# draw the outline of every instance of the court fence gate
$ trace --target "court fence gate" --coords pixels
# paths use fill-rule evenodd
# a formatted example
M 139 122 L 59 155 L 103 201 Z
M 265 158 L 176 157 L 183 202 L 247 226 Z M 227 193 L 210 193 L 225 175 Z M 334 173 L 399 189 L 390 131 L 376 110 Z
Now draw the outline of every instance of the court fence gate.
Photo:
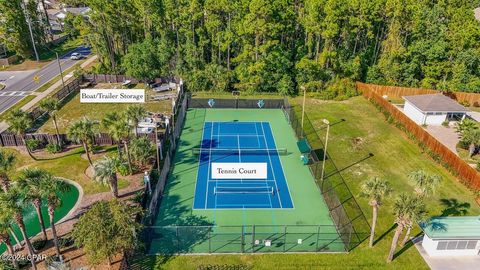
M 182 92 L 178 98 L 174 116 L 176 118 L 175 129 L 166 131 L 165 144 L 169 148 L 165 152 L 165 156 L 161 173 L 148 208 L 148 217 L 144 233 L 147 251 L 151 245 L 158 245 L 157 250 L 162 254 L 209 253 L 260 253 L 283 252 L 348 252 L 367 239 L 370 233 L 370 226 L 362 211 L 329 154 L 326 154 L 324 180 L 321 180 L 323 155 L 324 144 L 309 119 L 305 114 L 302 129 L 300 108 L 291 106 L 287 98 L 281 99 L 216 99 L 194 98 L 188 93 Z M 311 148 L 309 167 L 318 188 L 327 206 L 334 225 L 261 225 L 215 226 L 208 224 L 197 224 L 189 226 L 151 226 L 154 220 L 161 201 L 170 169 L 173 156 L 176 149 L 176 141 L 180 136 L 186 113 L 188 108 L 193 108 L 268 109 L 282 109 L 298 139 L 306 139 Z

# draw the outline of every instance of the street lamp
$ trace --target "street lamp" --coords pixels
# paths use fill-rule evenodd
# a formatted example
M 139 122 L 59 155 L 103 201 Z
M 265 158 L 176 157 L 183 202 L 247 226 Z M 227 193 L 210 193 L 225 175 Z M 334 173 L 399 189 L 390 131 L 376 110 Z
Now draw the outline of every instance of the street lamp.
M 325 165 L 327 154 L 327 150 L 329 134 L 330 123 L 327 119 L 323 119 L 322 122 L 327 125 L 326 140 L 325 139 L 324 153 L 322 165 L 321 180 L 323 185 L 324 175 Z
M 304 134 L 303 135 L 304 129 L 304 122 L 305 108 L 306 94 L 306 90 L 305 86 L 301 85 L 303 86 L 300 87 L 303 92 L 304 95 L 303 96 L 302 114 L 301 122 L 302 134 L 302 138 Z

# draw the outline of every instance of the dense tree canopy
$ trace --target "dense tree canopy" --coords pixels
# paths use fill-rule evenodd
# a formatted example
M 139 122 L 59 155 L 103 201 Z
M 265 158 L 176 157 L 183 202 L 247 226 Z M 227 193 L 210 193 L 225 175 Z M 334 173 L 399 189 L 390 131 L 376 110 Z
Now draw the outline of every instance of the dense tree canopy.
M 163 74 L 181 75 L 189 82 L 190 90 L 206 90 L 223 91 L 229 89 L 236 89 L 249 92 L 279 92 L 287 94 L 298 91 L 300 85 L 305 85 L 308 91 L 319 92 L 333 92 L 346 77 L 349 81 L 359 80 L 383 84 L 433 88 L 445 90 L 480 91 L 480 72 L 478 67 L 480 62 L 480 22 L 475 20 L 473 10 L 479 4 L 472 0 L 233 0 L 83 0 L 92 10 L 89 19 L 81 26 L 85 36 L 99 55 L 102 69 L 111 72 L 126 72 L 144 77 L 156 75 L 152 70 L 159 70 Z M 146 67 L 138 67 L 139 61 L 145 61 Z M 138 53 L 138 60 L 133 57 L 132 52 Z M 329 93 L 324 97 L 336 96 Z

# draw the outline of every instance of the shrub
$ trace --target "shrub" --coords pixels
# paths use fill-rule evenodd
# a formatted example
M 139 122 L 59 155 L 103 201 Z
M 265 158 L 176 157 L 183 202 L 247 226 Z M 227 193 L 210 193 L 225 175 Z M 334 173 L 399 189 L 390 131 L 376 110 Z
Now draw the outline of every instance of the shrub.
M 61 145 L 54 143 L 49 143 L 46 147 L 46 151 L 49 153 L 53 154 L 61 152 L 62 149 Z
M 120 175 L 125 176 L 129 175 L 129 169 L 128 165 L 122 162 L 118 167 L 118 173 L 120 173 Z
M 465 100 L 458 103 L 465 107 L 470 107 L 470 103 L 467 101 Z
M 449 122 L 450 121 L 446 120 L 442 122 L 442 126 L 447 127 L 449 127 Z
M 469 149 L 469 145 L 470 145 L 468 141 L 462 140 L 460 140 L 458 144 L 458 148 L 459 147 L 462 149 L 468 150 Z
M 36 240 L 32 242 L 32 246 L 34 249 L 38 251 L 39 250 L 43 249 L 46 245 L 47 241 L 43 240 L 39 239 L 41 240 Z
M 38 140 L 34 139 L 27 139 L 26 142 L 27 147 L 32 151 L 37 150 L 39 148 L 40 144 L 40 142 Z
M 58 245 L 59 243 L 60 248 L 66 248 L 72 246 L 74 244 L 74 240 L 70 237 L 65 237 L 67 236 L 63 237 L 58 240 Z

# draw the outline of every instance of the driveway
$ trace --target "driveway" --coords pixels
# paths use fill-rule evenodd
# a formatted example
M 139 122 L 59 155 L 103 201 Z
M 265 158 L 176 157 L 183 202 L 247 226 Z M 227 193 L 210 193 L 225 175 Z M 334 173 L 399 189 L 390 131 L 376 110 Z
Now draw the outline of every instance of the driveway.
M 432 270 L 475 270 L 480 269 L 480 256 L 429 256 L 426 252 L 421 244 L 423 237 L 418 237 L 420 238 L 413 239 L 415 246 L 425 261 Z
M 0 91 L 0 114 L 11 107 L 19 101 L 25 96 L 36 90 L 56 76 L 60 74 L 60 70 L 57 61 L 55 60 L 38 70 L 17 72 L 7 71 L 0 72 L 0 82 L 6 85 L 5 89 Z M 70 60 L 70 55 L 75 52 L 79 52 L 86 56 L 91 53 L 90 49 L 82 46 L 60 57 L 60 63 L 63 71 L 75 65 L 78 61 L 74 60 Z M 34 82 L 33 79 L 34 75 L 38 75 L 39 79 L 38 83 Z
M 436 138 L 437 140 L 446 146 L 452 151 L 456 154 L 458 155 L 456 148 L 456 146 L 459 141 L 458 133 L 456 133 L 455 127 L 456 123 L 455 122 L 451 122 L 449 127 L 440 126 L 428 125 L 426 129 L 426 131 Z

